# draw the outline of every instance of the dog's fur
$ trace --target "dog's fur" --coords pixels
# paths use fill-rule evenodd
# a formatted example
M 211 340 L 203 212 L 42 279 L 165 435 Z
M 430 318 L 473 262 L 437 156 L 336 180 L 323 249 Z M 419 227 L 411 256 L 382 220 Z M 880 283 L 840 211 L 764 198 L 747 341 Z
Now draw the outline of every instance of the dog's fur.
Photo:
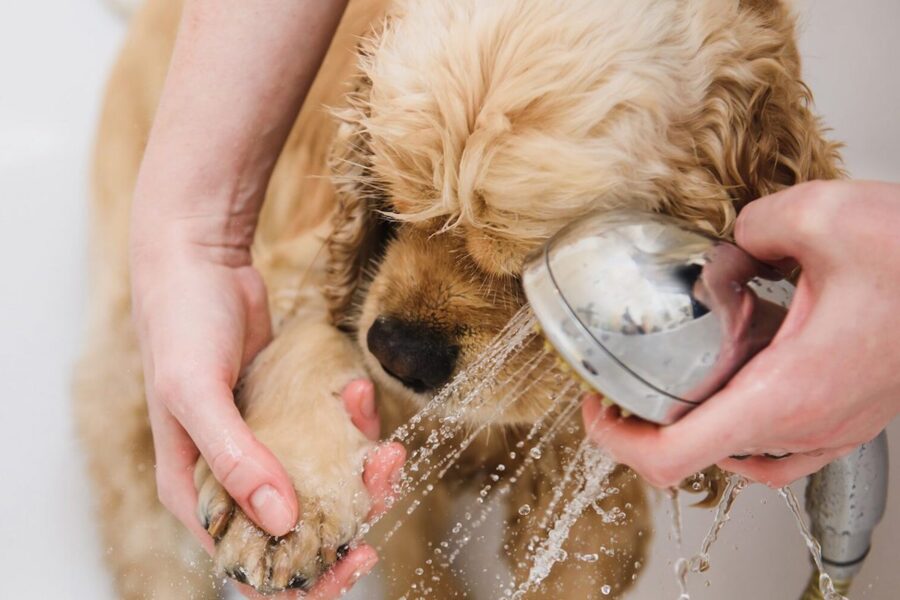
M 279 544 L 271 544 L 231 502 L 200 461 L 197 476 L 201 512 L 218 537 L 215 566 L 270 591 L 301 580 L 312 581 L 335 557 L 335 549 L 355 536 L 368 507 L 357 468 L 368 445 L 333 397 L 349 379 L 367 373 L 375 379 L 386 430 L 404 421 L 429 396 L 412 392 L 384 371 L 367 347 L 366 334 L 378 316 L 389 316 L 439 335 L 458 350 L 457 371 L 466 367 L 523 303 L 517 277 L 524 257 L 563 225 L 591 211 L 626 206 L 678 215 L 726 236 L 740 207 L 762 195 L 802 181 L 840 177 L 836 147 L 825 140 L 800 74 L 791 13 L 779 0 L 355 0 L 351 5 L 273 175 L 257 235 L 254 258 L 268 285 L 277 337 L 246 371 L 237 399 L 253 432 L 282 460 L 298 491 L 302 525 Z M 150 0 L 136 16 L 108 88 L 95 159 L 93 315 L 87 349 L 76 373 L 77 416 L 98 498 L 108 560 L 123 598 L 208 598 L 217 593 L 209 562 L 157 500 L 138 349 L 131 323 L 126 249 L 129 200 L 172 46 L 180 9 L 180 0 Z M 384 551 L 392 598 L 405 594 L 414 582 L 431 582 L 430 597 L 464 596 L 464 589 L 435 561 L 422 565 L 442 536 L 447 505 L 462 482 L 477 481 L 509 458 L 509 450 L 547 409 L 551 377 L 517 401 L 483 433 Z M 612 481 L 621 491 L 606 504 L 629 508 L 625 524 L 608 524 L 591 509 L 581 516 L 566 547 L 570 555 L 606 547 L 616 552 L 593 563 L 560 563 L 535 597 L 598 598 L 601 581 L 620 597 L 630 585 L 650 534 L 643 491 L 626 469 L 618 469 Z M 537 521 L 514 511 L 525 502 L 541 515 L 571 449 L 583 433 L 564 432 L 507 496 L 507 538 L 496 542 L 520 579 Z M 489 400 L 471 420 L 482 422 L 497 402 Z M 534 355 L 531 345 L 506 372 Z

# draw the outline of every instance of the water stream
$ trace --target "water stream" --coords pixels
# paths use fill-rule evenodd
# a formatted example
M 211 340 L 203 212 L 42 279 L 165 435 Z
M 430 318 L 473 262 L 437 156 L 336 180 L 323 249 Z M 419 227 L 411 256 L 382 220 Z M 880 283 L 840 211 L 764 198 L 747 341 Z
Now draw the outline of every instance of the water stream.
M 798 524 L 799 529 L 809 550 L 819 574 L 819 590 L 825 600 L 848 600 L 846 597 L 836 591 L 832 579 L 825 571 L 822 559 L 822 552 L 820 544 L 811 533 L 801 512 L 796 496 L 789 487 L 784 487 L 778 490 L 780 495 L 785 501 Z
M 608 478 L 617 465 L 606 452 L 586 439 L 579 445 L 574 457 L 568 463 L 561 482 L 557 486 L 555 494 L 542 519 L 539 529 L 548 531 L 546 537 L 529 546 L 531 563 L 527 578 L 517 584 L 513 581 L 502 593 L 503 598 L 518 599 L 537 587 L 546 579 L 555 564 L 568 558 L 563 546 L 569 536 L 572 527 L 584 511 L 604 498 L 611 492 L 607 485 Z M 570 497 L 556 514 L 556 509 L 569 484 L 573 484 Z M 592 559 L 582 555 L 581 559 L 589 563 Z
M 668 496 L 670 503 L 672 523 L 672 535 L 678 549 L 681 550 L 683 539 L 683 522 L 679 497 L 679 492 L 678 488 L 671 488 L 668 492 Z
M 713 522 L 701 545 L 699 553 L 690 559 L 681 558 L 676 561 L 675 569 L 680 591 L 679 600 L 691 600 L 687 588 L 687 577 L 689 572 L 700 573 L 707 571 L 710 566 L 710 549 L 717 539 L 721 531 L 730 519 L 732 509 L 738 496 L 746 488 L 748 481 L 739 475 L 731 475 L 717 507 Z

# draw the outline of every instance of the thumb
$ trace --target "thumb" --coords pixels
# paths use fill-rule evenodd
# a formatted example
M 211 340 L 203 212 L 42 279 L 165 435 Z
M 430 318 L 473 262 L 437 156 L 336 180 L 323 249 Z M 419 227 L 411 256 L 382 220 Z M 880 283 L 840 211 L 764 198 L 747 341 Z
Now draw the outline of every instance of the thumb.
M 296 495 L 289 477 L 274 454 L 255 438 L 236 407 L 231 389 L 224 383 L 212 381 L 202 384 L 192 383 L 189 390 L 171 392 L 162 400 L 186 430 L 209 465 L 215 477 L 250 518 L 269 533 L 276 536 L 284 535 L 296 525 L 298 510 Z
M 824 190 L 833 183 L 813 182 L 791 187 L 752 202 L 742 209 L 735 224 L 735 236 L 737 244 L 758 259 L 770 263 L 780 263 L 788 259 L 793 259 L 803 264 L 804 268 L 809 268 L 808 261 L 817 257 L 817 252 L 827 235 L 827 198 L 833 194 Z

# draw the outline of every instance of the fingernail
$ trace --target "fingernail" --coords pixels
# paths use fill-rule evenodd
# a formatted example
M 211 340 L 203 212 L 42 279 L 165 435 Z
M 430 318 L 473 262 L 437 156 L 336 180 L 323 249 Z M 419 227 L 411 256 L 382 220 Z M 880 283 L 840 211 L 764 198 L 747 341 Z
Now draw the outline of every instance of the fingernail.
M 257 489 L 250 497 L 250 503 L 261 526 L 270 533 L 277 536 L 283 535 L 290 531 L 295 525 L 291 512 L 286 501 L 271 485 L 265 484 Z

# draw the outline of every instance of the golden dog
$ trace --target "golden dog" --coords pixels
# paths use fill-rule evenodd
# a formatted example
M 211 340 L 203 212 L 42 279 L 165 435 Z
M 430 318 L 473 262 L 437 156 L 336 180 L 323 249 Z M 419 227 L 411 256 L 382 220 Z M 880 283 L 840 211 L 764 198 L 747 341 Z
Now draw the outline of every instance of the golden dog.
M 571 220 L 599 209 L 625 206 L 675 214 L 726 236 L 740 207 L 760 196 L 802 181 L 840 177 L 836 146 L 825 140 L 801 77 L 792 14 L 777 0 L 356 0 L 351 5 L 273 175 L 257 234 L 255 260 L 268 285 L 277 336 L 245 372 L 236 398 L 250 427 L 284 464 L 296 487 L 303 517 L 295 531 L 275 543 L 240 513 L 200 460 L 196 474 L 201 516 L 218 543 L 212 565 L 158 501 L 138 349 L 131 321 L 126 245 L 130 196 L 171 50 L 180 10 L 179 0 L 150 0 L 136 16 L 110 83 L 99 132 L 95 166 L 93 315 L 87 349 L 76 373 L 77 416 L 98 500 L 108 560 L 123 598 L 213 598 L 217 593 L 213 567 L 267 592 L 310 585 L 357 535 L 369 507 L 359 472 L 368 444 L 333 397 L 350 378 L 369 374 L 376 382 L 386 432 L 404 422 L 455 374 L 467 368 L 524 302 L 517 277 L 525 256 Z M 384 551 L 391 597 L 401 597 L 421 581 L 430 597 L 464 597 L 467 590 L 440 560 L 419 564 L 441 542 L 449 500 L 465 482 L 480 484 L 503 463 L 531 425 L 551 410 L 550 391 L 560 383 L 549 373 L 484 429 Z M 649 537 L 649 515 L 641 486 L 623 467 L 610 480 L 620 490 L 602 506 L 628 508 L 625 522 L 609 523 L 597 511 L 585 510 L 565 547 L 569 555 L 608 548 L 595 562 L 562 561 L 529 597 L 577 598 L 621 597 L 632 583 Z M 529 546 L 542 532 L 535 517 L 550 506 L 564 465 L 584 433 L 569 426 L 502 499 L 507 509 L 505 539 L 497 541 L 518 581 L 527 576 Z M 501 390 L 484 394 L 468 422 L 485 424 L 503 396 Z M 536 357 L 535 341 L 504 368 L 501 379 Z M 516 508 L 528 503 L 534 515 L 520 515 Z

